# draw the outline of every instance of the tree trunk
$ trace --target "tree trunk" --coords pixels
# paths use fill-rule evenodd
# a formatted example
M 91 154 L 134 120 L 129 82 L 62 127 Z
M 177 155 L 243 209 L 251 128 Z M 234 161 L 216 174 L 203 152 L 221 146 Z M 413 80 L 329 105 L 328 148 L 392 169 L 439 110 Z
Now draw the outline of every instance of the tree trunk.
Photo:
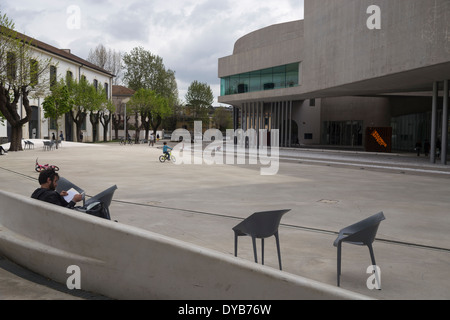
M 80 139 L 81 133 L 81 124 L 80 124 L 76 122 L 75 121 L 76 127 L 76 135 L 77 133 L 76 141 L 79 142 L 84 142 Z
M 76 126 L 76 140 L 73 141 L 82 142 L 80 138 L 81 134 L 81 129 L 83 122 L 84 122 L 87 115 L 85 112 L 79 111 L 77 112 L 76 116 L 74 116 L 73 111 L 72 109 L 70 112 L 72 119 Z
M 89 116 L 90 121 L 92 126 L 92 131 L 93 141 L 94 143 L 98 141 L 98 131 L 99 117 L 99 113 L 95 113 L 91 112 Z
M 121 115 L 119 114 L 113 114 L 112 117 L 112 123 L 115 133 L 115 139 L 118 140 L 119 138 L 118 133 L 120 125 L 121 119 Z
M 9 90 L 2 87 L 0 91 L 0 102 L 1 104 L 0 109 L 4 116 L 11 126 L 11 141 L 9 151 L 15 152 L 18 151 L 23 151 L 22 140 L 23 136 L 22 131 L 23 126 L 31 120 L 32 109 L 29 104 L 28 92 L 25 85 L 24 87 L 13 89 L 14 98 L 12 102 L 9 95 Z M 25 117 L 21 119 L 17 109 L 23 107 L 25 110 Z M 19 100 L 22 95 L 22 106 L 19 105 Z
M 152 121 L 151 124 L 152 128 L 154 132 L 156 138 L 156 134 L 158 129 L 162 122 L 162 118 L 160 116 L 156 116 L 156 121 Z M 160 137 L 161 139 L 164 137 Z
M 149 133 L 151 124 L 150 123 L 150 114 L 146 113 L 147 114 L 141 114 L 141 120 L 142 126 L 145 131 L 145 140 L 148 140 L 149 138 Z
M 58 139 L 59 135 L 57 134 L 59 134 L 59 130 L 58 119 L 56 119 L 56 138 L 55 136 L 56 140 L 56 149 L 59 149 Z
M 11 141 L 9 151 L 14 152 L 19 151 L 23 151 L 22 140 L 22 125 L 17 125 L 15 126 L 11 126 Z
M 139 143 L 140 133 L 139 116 L 139 114 L 137 113 L 135 113 L 135 143 L 137 144 Z
M 108 126 L 111 121 L 112 116 L 111 114 L 107 115 L 104 113 L 102 113 L 100 119 L 101 124 L 102 122 L 103 130 L 103 141 L 105 142 L 109 141 L 107 140 L 108 136 Z

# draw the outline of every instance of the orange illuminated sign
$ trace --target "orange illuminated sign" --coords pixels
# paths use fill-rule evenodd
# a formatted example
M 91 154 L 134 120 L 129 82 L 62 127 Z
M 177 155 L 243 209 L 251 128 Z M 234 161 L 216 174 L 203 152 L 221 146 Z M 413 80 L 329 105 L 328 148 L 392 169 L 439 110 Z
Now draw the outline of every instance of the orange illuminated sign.
M 380 135 L 377 130 L 374 130 L 371 135 L 373 136 L 379 145 L 385 147 L 386 149 L 388 145 L 387 144 Z
M 390 153 L 392 150 L 392 136 L 393 132 L 392 127 L 366 127 L 365 143 L 365 147 L 366 151 L 371 152 L 377 152 Z

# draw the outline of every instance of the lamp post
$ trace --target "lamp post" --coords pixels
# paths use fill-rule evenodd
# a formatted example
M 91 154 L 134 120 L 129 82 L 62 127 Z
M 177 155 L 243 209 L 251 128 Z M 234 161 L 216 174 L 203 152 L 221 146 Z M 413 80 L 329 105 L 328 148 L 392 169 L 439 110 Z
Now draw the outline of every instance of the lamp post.
M 122 100 L 122 104 L 123 102 L 125 107 L 124 110 L 124 141 L 127 141 L 127 113 L 126 115 L 127 104 L 130 100 L 130 98 L 125 98 L 127 99 Z

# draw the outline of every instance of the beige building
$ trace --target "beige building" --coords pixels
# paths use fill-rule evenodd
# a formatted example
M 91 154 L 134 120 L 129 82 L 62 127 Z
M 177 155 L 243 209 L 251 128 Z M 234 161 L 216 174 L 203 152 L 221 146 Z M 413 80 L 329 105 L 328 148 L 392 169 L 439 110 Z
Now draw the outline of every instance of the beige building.
M 115 113 L 113 116 L 113 120 L 116 124 L 113 124 L 113 138 L 118 139 L 121 137 L 125 137 L 124 130 L 125 129 L 124 124 L 124 120 L 125 116 L 130 117 L 130 115 L 127 115 L 126 106 L 130 99 L 134 95 L 135 91 L 131 89 L 124 86 L 118 85 L 112 85 L 112 100 L 115 107 Z

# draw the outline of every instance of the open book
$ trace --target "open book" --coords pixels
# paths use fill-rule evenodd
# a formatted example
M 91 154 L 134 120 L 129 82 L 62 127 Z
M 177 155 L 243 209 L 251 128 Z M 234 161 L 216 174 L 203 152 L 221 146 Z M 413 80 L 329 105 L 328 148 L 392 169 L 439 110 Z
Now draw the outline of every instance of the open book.
M 73 188 L 72 188 L 66 192 L 69 194 L 65 196 L 64 199 L 68 202 L 72 201 L 72 200 L 77 193 L 78 195 L 78 191 L 77 191 Z

